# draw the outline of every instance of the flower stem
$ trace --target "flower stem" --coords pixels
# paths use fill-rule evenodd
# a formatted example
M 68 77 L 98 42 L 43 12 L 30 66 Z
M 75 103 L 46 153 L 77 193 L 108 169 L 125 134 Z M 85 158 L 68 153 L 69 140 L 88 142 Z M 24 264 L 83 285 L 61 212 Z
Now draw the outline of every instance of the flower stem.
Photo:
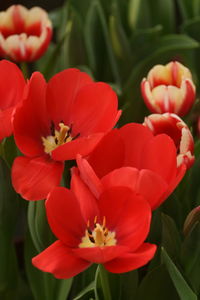
M 29 76 L 28 66 L 26 62 L 21 62 L 20 65 L 20 67 L 24 76 L 24 77 L 26 80 Z
M 99 265 L 99 277 L 102 290 L 104 297 L 104 299 L 108 300 L 112 300 L 109 284 L 107 271 L 106 270 L 103 265 Z

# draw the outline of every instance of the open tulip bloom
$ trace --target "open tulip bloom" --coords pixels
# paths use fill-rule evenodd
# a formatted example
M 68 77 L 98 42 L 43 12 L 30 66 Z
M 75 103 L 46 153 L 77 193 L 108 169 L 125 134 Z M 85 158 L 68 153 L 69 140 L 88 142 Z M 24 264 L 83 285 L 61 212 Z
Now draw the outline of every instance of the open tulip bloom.
M 172 192 L 184 176 L 186 167 L 184 163 L 177 167 L 177 156 L 175 144 L 171 138 L 165 134 L 153 135 L 150 129 L 140 124 L 130 123 L 119 129 L 115 129 L 106 135 L 88 157 L 84 159 L 78 156 L 77 161 L 81 178 L 90 189 L 97 197 L 103 190 L 109 187 L 122 185 L 131 188 L 137 193 L 143 196 L 149 203 L 152 209 L 157 208 Z
M 41 74 L 36 72 L 31 78 L 27 88 L 26 98 L 16 111 L 13 120 L 14 136 L 17 146 L 24 155 L 15 159 L 12 169 L 12 183 L 17 192 L 21 194 L 24 199 L 31 200 L 40 200 L 45 198 L 50 190 L 55 186 L 59 185 L 62 176 L 64 165 L 64 161 L 75 159 L 77 154 L 84 156 L 88 155 L 99 142 L 106 132 L 111 130 L 118 120 L 121 113 L 117 108 L 118 104 L 117 96 L 110 86 L 102 82 L 95 83 L 87 74 L 75 69 L 68 69 L 57 74 L 47 83 Z
M 8 57 L 15 61 L 20 62 L 28 62 L 33 61 L 41 57 L 46 50 L 48 46 L 51 39 L 52 33 L 52 26 L 47 14 L 42 8 L 38 7 L 34 7 L 29 10 L 25 7 L 21 5 L 14 5 L 10 7 L 5 11 L 0 12 L 0 57 Z
M 149 231 L 151 216 L 151 210 L 149 205 L 142 197 L 126 187 L 114 187 L 106 190 L 96 198 L 94 196 L 75 174 L 71 180 L 74 187 L 73 192 L 65 188 L 59 187 L 55 188 L 49 195 L 46 202 L 46 210 L 49 223 L 53 232 L 58 240 L 37 256 L 33 258 L 32 262 L 38 268 L 45 272 L 49 272 L 58 278 L 69 278 L 76 275 L 89 267 L 92 263 L 101 264 L 109 271 L 115 273 L 121 273 L 130 271 L 146 264 L 154 255 L 156 248 L 155 244 L 143 243 Z

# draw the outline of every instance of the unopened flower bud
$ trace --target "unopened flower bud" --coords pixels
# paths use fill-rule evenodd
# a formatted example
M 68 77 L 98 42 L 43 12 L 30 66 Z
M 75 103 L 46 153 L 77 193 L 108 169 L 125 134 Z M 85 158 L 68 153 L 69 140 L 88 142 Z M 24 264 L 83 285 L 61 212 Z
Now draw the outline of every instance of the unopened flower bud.
M 170 136 L 173 140 L 176 146 L 177 150 L 177 166 L 185 164 L 188 170 L 194 163 L 194 141 L 191 133 L 187 125 L 183 121 L 182 119 L 175 114 L 169 113 L 162 114 L 152 114 L 145 118 L 144 125 L 148 127 L 152 131 L 154 135 L 164 133 Z
M 187 236 L 189 232 L 190 233 L 192 229 L 195 224 L 196 223 L 200 221 L 200 206 L 199 206 L 195 208 L 188 214 L 184 223 L 183 232 L 185 236 Z
M 21 5 L 13 5 L 5 11 L 0 12 L 0 57 L 8 57 L 17 62 L 21 62 L 24 61 L 28 62 L 36 60 L 43 55 L 47 48 L 51 39 L 52 33 L 52 26 L 47 14 L 46 11 L 39 7 L 34 7 L 29 10 Z
M 161 65 L 157 65 L 152 68 L 148 74 L 146 78 L 143 79 L 141 85 L 141 90 L 145 103 L 150 111 L 154 113 L 163 113 L 167 112 L 174 113 L 180 116 L 184 116 L 190 109 L 194 103 L 196 92 L 195 86 L 192 80 L 192 76 L 190 70 L 178 62 L 174 61 L 169 63 L 165 66 Z

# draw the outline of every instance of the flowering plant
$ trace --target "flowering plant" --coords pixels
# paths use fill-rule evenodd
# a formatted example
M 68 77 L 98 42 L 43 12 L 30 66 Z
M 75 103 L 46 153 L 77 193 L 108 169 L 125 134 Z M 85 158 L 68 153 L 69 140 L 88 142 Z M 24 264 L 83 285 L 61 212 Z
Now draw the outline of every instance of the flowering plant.
M 198 98 L 199 90 L 199 37 L 196 33 L 199 25 L 197 1 L 178 3 L 172 0 L 151 2 L 114 0 L 110 2 L 102 0 L 86 1 L 69 0 L 48 13 L 40 7 L 27 8 L 21 5 L 13 5 L 0 11 L 0 118 L 1 122 L 0 131 L 0 299 L 69 300 L 93 299 L 98 300 L 125 299 L 148 300 L 152 299 L 197 300 L 200 295 L 199 273 L 200 269 L 199 222 L 200 188 L 199 179 L 200 175 L 199 108 Z

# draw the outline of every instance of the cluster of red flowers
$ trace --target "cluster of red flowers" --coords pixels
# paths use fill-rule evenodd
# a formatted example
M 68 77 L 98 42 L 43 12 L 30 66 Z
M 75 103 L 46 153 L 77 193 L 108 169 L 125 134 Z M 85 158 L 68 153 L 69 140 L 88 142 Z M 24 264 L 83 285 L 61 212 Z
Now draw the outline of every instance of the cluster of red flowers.
M 47 83 L 40 72 L 35 72 L 27 83 L 19 70 L 14 64 L 7 61 L 0 61 L 1 122 L 0 138 L 8 137 L 13 132 L 16 144 L 23 155 L 16 158 L 12 167 L 12 182 L 15 189 L 25 200 L 39 200 L 46 199 L 46 210 L 48 221 L 53 232 L 58 240 L 37 256 L 33 258 L 33 264 L 43 271 L 53 273 L 56 278 L 70 278 L 87 268 L 93 263 L 103 264 L 107 270 L 116 273 L 126 272 L 144 265 L 155 255 L 156 245 L 145 242 L 150 229 L 152 210 L 158 207 L 176 187 L 194 160 L 193 153 L 193 142 L 191 134 L 187 126 L 179 117 L 172 113 L 154 114 L 146 118 L 144 124 L 130 123 L 118 129 L 113 129 L 119 119 L 121 112 L 118 108 L 118 102 L 116 94 L 108 84 L 100 82 L 94 82 L 87 74 L 75 69 L 65 70 L 56 75 Z M 71 182 L 70 189 L 60 186 L 65 160 L 76 160 L 78 166 L 71 169 Z

